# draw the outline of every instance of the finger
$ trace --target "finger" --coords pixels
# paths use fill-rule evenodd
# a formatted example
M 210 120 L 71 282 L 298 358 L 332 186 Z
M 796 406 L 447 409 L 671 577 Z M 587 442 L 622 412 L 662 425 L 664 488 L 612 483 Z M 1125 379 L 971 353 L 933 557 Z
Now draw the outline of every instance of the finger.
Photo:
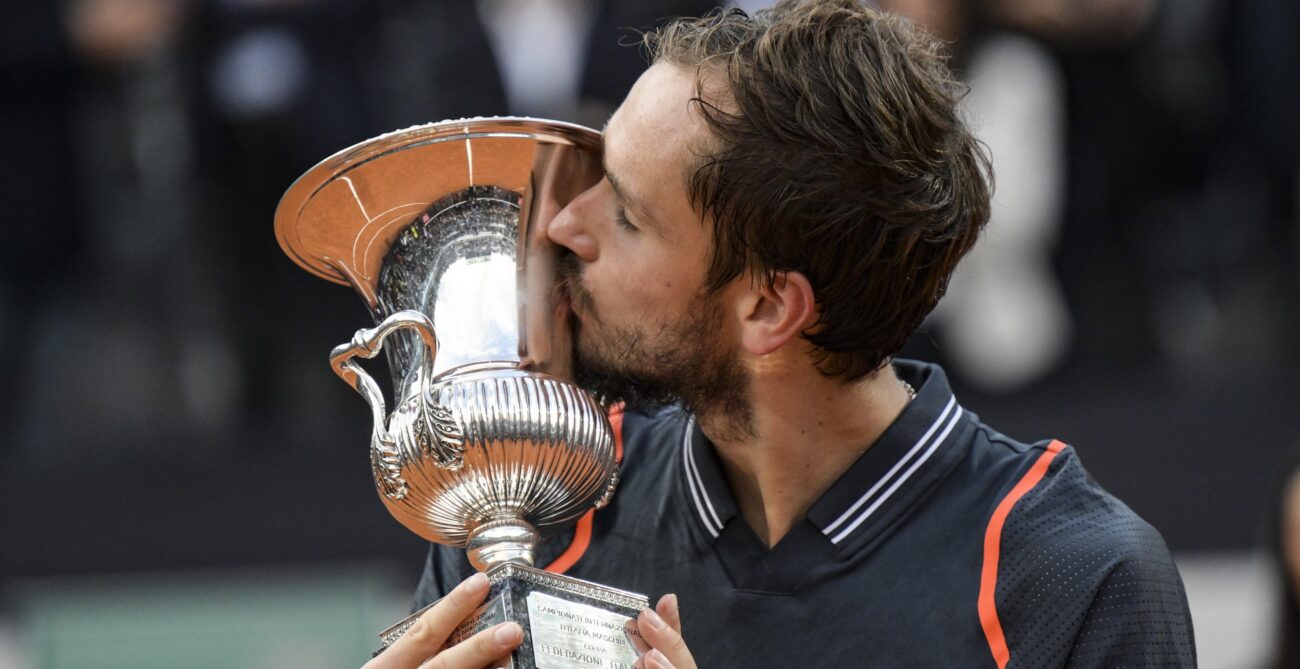
M 462 642 L 444 650 L 421 667 L 421 669 L 476 669 L 486 666 L 515 649 L 523 641 L 523 630 L 517 622 L 506 622 L 481 631 Z
M 669 593 L 660 598 L 655 608 L 656 612 L 679 634 L 681 634 L 681 625 L 677 595 Z
M 644 656 L 644 661 L 643 666 L 647 669 L 676 669 L 673 664 L 669 661 L 665 655 L 656 649 L 651 651 Z
M 482 574 L 478 573 L 465 580 L 417 620 L 415 624 L 393 644 L 368 663 L 362 669 L 406 669 L 417 666 L 440 649 L 452 631 L 482 603 L 489 589 L 488 579 Z
M 680 669 L 695 669 L 696 665 L 679 632 L 668 624 L 658 613 L 651 609 L 644 609 L 638 618 L 638 626 L 643 638 L 663 657 L 668 666 Z M 645 657 L 652 655 L 655 651 L 650 651 Z

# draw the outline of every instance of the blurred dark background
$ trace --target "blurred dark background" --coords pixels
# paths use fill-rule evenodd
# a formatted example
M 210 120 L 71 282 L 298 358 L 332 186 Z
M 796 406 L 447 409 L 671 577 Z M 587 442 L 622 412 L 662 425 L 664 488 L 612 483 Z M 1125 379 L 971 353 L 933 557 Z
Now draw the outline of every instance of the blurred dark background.
M 561 118 L 600 127 L 645 65 L 635 31 L 668 16 L 702 13 L 713 3 L 690 0 L 72 0 L 8 7 L 0 48 L 0 192 L 7 221 L 0 251 L 0 333 L 15 346 L 0 362 L 6 382 L 0 409 L 0 587 L 31 579 L 213 568 L 297 566 L 383 559 L 414 583 L 426 549 L 378 504 L 367 465 L 368 410 L 327 368 L 326 352 L 370 322 L 351 290 L 313 278 L 290 262 L 275 243 L 271 218 L 279 196 L 299 174 L 331 153 L 384 131 L 450 117 L 513 114 Z M 971 86 L 968 112 L 995 155 L 1000 194 L 986 244 L 954 280 L 950 296 L 906 352 L 947 365 L 965 405 L 1020 439 L 1059 438 L 1075 445 L 1096 478 L 1158 527 L 1177 552 L 1246 549 L 1257 543 L 1285 467 L 1300 446 L 1300 429 L 1292 424 L 1300 392 L 1297 184 L 1300 6 L 1291 0 L 895 0 L 881 3 L 923 22 L 951 44 L 955 67 Z

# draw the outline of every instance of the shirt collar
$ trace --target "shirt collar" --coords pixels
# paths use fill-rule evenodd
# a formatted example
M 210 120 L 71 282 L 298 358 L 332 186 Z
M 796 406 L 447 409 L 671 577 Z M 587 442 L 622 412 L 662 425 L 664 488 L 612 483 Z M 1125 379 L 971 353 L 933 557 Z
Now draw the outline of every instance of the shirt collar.
M 878 439 L 812 506 L 805 517 L 838 550 L 862 544 L 892 517 L 910 505 L 934 478 L 947 471 L 959 454 L 955 447 L 974 418 L 957 403 L 942 369 L 935 365 L 898 360 L 894 365 L 900 378 L 915 387 L 917 395 Z M 715 541 L 739 513 L 711 443 L 706 438 L 693 417 L 688 418 L 679 446 L 688 507 L 703 531 Z
M 735 504 L 711 444 L 703 433 L 694 416 L 690 416 L 683 432 L 681 447 L 682 455 L 682 467 L 690 506 L 703 529 L 711 538 L 716 540 L 724 528 L 738 514 Z

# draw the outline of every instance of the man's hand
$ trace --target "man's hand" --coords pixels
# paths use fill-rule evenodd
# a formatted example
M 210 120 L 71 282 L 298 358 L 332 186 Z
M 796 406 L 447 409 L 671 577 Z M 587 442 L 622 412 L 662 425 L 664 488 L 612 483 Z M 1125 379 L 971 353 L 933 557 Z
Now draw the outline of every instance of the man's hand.
M 443 650 L 443 646 L 452 631 L 483 602 L 489 589 L 489 581 L 481 572 L 465 580 L 428 611 L 397 641 L 361 669 L 479 669 L 505 662 L 505 657 L 519 645 L 523 637 L 522 628 L 516 622 L 506 622 L 481 631 L 462 642 Z
M 653 610 L 649 609 L 643 611 L 636 621 L 642 638 L 652 648 L 638 659 L 635 666 L 639 669 L 697 669 L 697 666 L 681 635 L 681 625 L 676 594 L 669 594 L 662 597 Z

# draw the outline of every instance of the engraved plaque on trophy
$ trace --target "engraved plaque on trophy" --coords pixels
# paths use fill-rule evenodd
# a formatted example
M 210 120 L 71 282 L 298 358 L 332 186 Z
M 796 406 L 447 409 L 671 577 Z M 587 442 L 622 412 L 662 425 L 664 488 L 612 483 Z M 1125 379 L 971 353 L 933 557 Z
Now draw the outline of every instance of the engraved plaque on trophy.
M 556 334 L 555 249 L 545 238 L 546 225 L 563 206 L 601 178 L 600 137 L 594 130 L 559 122 L 511 118 L 478 118 L 419 126 L 374 138 L 332 156 L 304 174 L 287 190 L 275 215 L 276 237 L 297 264 L 323 278 L 355 288 L 378 323 L 331 352 L 331 368 L 366 399 L 374 416 L 369 458 L 380 498 L 397 521 L 428 541 L 467 549 L 470 562 L 487 575 L 492 586 L 484 606 L 455 632 L 449 644 L 506 619 L 521 623 L 525 641 L 510 659 L 515 668 L 629 667 L 636 658 L 634 617 L 648 605 L 647 597 L 544 571 L 533 566 L 538 541 L 610 499 L 617 481 L 614 438 L 605 411 L 591 395 L 567 381 L 570 349 Z M 357 362 L 386 350 L 394 383 L 394 408 L 389 415 L 383 391 Z M 419 613 L 381 633 L 381 651 L 401 636 Z

